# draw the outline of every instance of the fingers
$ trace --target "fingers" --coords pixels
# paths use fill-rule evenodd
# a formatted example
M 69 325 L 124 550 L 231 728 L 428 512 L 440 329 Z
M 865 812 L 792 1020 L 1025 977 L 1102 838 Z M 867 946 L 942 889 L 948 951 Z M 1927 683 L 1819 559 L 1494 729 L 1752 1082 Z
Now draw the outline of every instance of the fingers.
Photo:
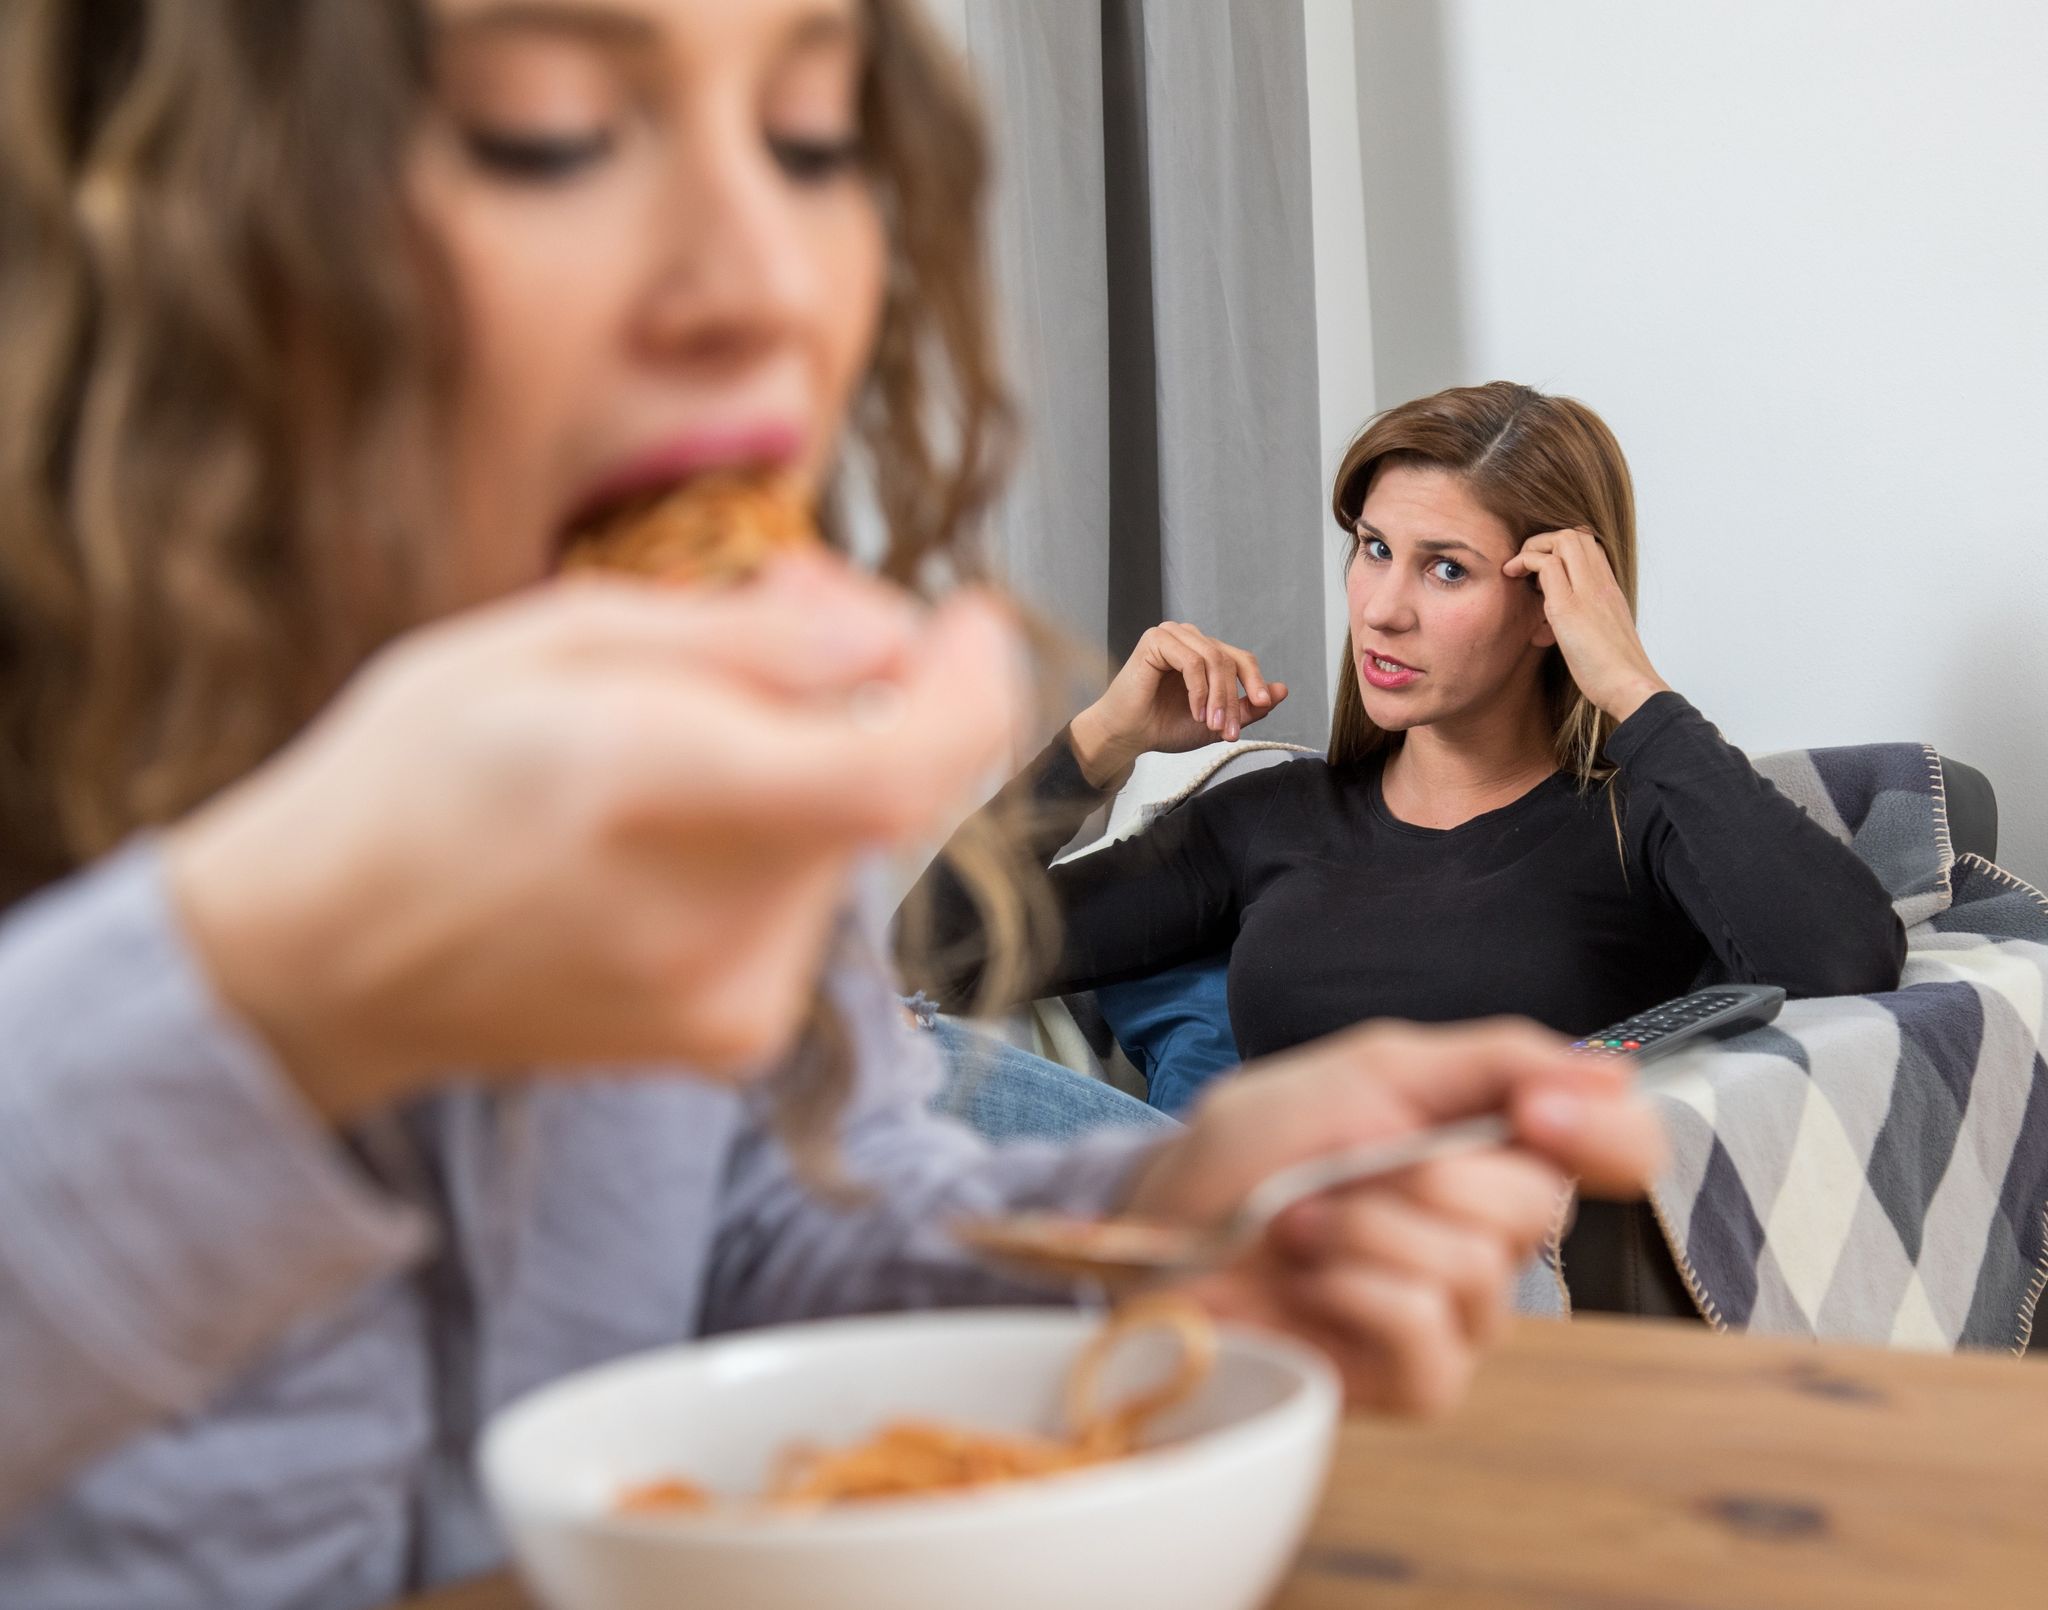
M 1209 665 L 1198 646 L 1186 641 L 1179 623 L 1166 622 L 1149 629 L 1140 644 L 1152 664 L 1181 676 L 1191 719 L 1198 723 L 1205 723 L 1209 699 Z
M 810 744 L 800 766 L 810 801 L 834 807 L 846 825 L 880 839 L 894 839 L 956 814 L 961 796 L 1012 751 L 1028 705 L 1022 646 L 1008 612 L 989 598 L 968 595 L 942 608 L 900 683 L 882 685 L 895 707 L 869 712 L 832 713 L 792 723 L 791 740 Z
M 1217 645 L 1233 664 L 1236 680 L 1244 689 L 1247 702 L 1256 707 L 1261 715 L 1279 701 L 1262 674 L 1257 656 L 1253 653 L 1227 644 Z
M 1245 691 L 1243 698 L 1233 698 L 1227 714 L 1224 735 L 1227 740 L 1236 741 L 1243 727 L 1261 720 L 1285 699 L 1287 692 L 1285 683 L 1269 682 L 1264 678 L 1256 656 L 1250 652 L 1227 645 L 1219 645 L 1230 658 L 1234 667 L 1233 686 L 1241 684 Z
M 1582 528 L 1573 528 L 1553 534 L 1554 551 L 1563 564 L 1575 590 L 1586 590 L 1603 581 L 1611 581 L 1612 577 L 1603 551 L 1593 533 Z
M 1255 654 L 1213 638 L 1186 623 L 1168 622 L 1155 629 L 1165 641 L 1172 643 L 1175 662 L 1188 680 L 1190 717 L 1227 741 L 1236 741 L 1244 726 L 1260 719 L 1286 697 L 1286 685 L 1267 682 Z
M 1025 709 L 1021 646 L 1007 613 L 988 598 L 964 594 L 935 611 L 922 635 L 902 654 L 894 676 L 868 685 L 866 699 L 833 702 L 781 699 L 718 678 L 643 678 L 636 688 L 641 704 L 622 763 L 634 769 L 641 826 L 699 823 L 709 800 L 728 815 L 737 833 L 794 835 L 820 842 L 898 842 L 947 817 L 977 780 L 1006 758 Z
M 1195 721 L 1222 737 L 1239 707 L 1236 664 L 1219 643 L 1184 623 L 1170 623 L 1163 629 L 1169 634 L 1187 663 L 1190 692 L 1190 713 Z
M 1662 1123 L 1647 1103 L 1625 1091 L 1575 1088 L 1567 1084 L 1546 1084 L 1517 1093 L 1512 1109 L 1518 1139 L 1579 1179 L 1581 1189 L 1588 1195 L 1630 1197 L 1642 1195 L 1666 1164 L 1668 1147 Z
M 1503 566 L 1503 575 L 1512 578 L 1527 575 L 1536 576 L 1548 595 L 1553 586 L 1582 590 L 1597 586 L 1603 579 L 1612 582 L 1612 572 L 1596 535 L 1581 527 L 1541 533 L 1528 539 L 1514 557 Z
M 1639 1195 L 1664 1162 L 1662 1126 L 1632 1090 L 1632 1070 L 1624 1060 L 1573 1055 L 1555 1035 L 1523 1021 L 1503 1019 L 1443 1028 L 1380 1024 L 1330 1041 L 1330 1052 L 1369 1073 L 1380 1090 L 1398 1093 L 1420 1122 L 1432 1123 L 1506 1107 L 1514 1117 L 1517 1139 L 1569 1174 L 1580 1176 L 1594 1194 Z
M 1188 696 L 1190 717 L 1199 724 L 1209 725 L 1211 707 L 1218 695 L 1216 670 L 1199 634 L 1177 623 L 1166 623 L 1159 629 L 1175 664 L 1182 671 Z
M 1393 1182 L 1405 1197 L 1427 1213 L 1487 1237 L 1511 1252 L 1517 1264 L 1545 1242 L 1556 1218 L 1559 1204 L 1570 1187 L 1570 1177 L 1552 1161 L 1515 1149 L 1502 1149 L 1443 1160 L 1415 1169 Z
M 1625 1072 L 1606 1059 L 1576 1057 L 1567 1051 L 1562 1037 L 1523 1019 L 1501 1018 L 1460 1025 L 1375 1024 L 1332 1036 L 1306 1054 L 1318 1068 L 1318 1077 L 1360 1081 L 1377 1095 L 1394 1094 L 1417 1120 L 1430 1123 L 1500 1109 L 1515 1089 L 1543 1079 L 1615 1087 L 1624 1081 Z
M 892 673 L 916 637 L 922 612 L 915 601 L 894 588 L 839 567 L 837 575 L 816 562 L 782 564 L 742 588 L 708 590 L 673 589 L 607 578 L 578 578 L 547 589 L 508 622 L 505 644 L 512 652 L 534 652 L 568 663 L 640 657 L 730 674 L 779 693 L 797 697 L 848 688 Z
M 1441 1284 L 1388 1269 L 1357 1264 L 1331 1264 L 1298 1277 L 1291 1294 L 1306 1319 L 1329 1335 L 1323 1344 L 1344 1376 L 1348 1398 L 1356 1405 L 1391 1413 L 1429 1415 L 1445 1413 L 1462 1399 L 1476 1366 L 1476 1351 L 1463 1326 L 1455 1299 Z
M 1543 592 L 1546 602 L 1553 602 L 1568 595 L 1571 590 L 1571 576 L 1559 554 L 1535 545 L 1545 539 L 1535 538 L 1503 566 L 1503 575 L 1510 578 L 1525 576 L 1533 577 Z
M 1378 1025 L 1340 1036 L 1235 1082 L 1199 1110 L 1181 1152 L 1201 1180 L 1148 1180 L 1170 1211 L 1200 1218 L 1217 1191 L 1242 1195 L 1237 1169 L 1247 1148 L 1271 1163 L 1482 1112 L 1509 1111 L 1515 1144 L 1436 1161 L 1301 1204 L 1275 1223 L 1260 1253 L 1233 1272 L 1250 1305 L 1268 1304 L 1281 1323 L 1331 1352 L 1357 1402 L 1399 1412 L 1441 1412 L 1462 1395 L 1479 1348 L 1499 1333 L 1514 1274 L 1547 1238 L 1574 1173 L 1598 1191 L 1639 1189 L 1663 1156 L 1657 1119 L 1631 1091 L 1625 1063 L 1570 1055 L 1558 1037 L 1523 1021 L 1501 1020 L 1451 1028 Z
M 1226 1209 L 1272 1168 L 1349 1145 L 1387 1139 L 1449 1120 L 1502 1110 L 1512 1089 L 1541 1079 L 1613 1089 L 1623 1080 L 1620 1070 L 1567 1054 L 1560 1038 L 1524 1020 L 1502 1020 L 1450 1028 L 1381 1023 L 1336 1034 L 1285 1055 L 1248 1065 L 1239 1077 L 1214 1086 L 1192 1113 L 1185 1147 L 1169 1149 L 1169 1160 L 1185 1150 L 1189 1160 L 1147 1178 L 1163 1195 L 1163 1211 L 1199 1217 Z
M 1379 1268 L 1441 1287 L 1450 1296 L 1465 1335 L 1482 1343 L 1495 1337 L 1506 1316 L 1508 1289 L 1516 1268 L 1539 1241 L 1557 1194 L 1555 1188 L 1538 1199 L 1535 1231 L 1525 1241 L 1517 1218 L 1514 1235 L 1505 1235 L 1458 1212 L 1447 1214 L 1391 1188 L 1357 1190 L 1303 1205 L 1311 1211 L 1291 1216 L 1273 1232 L 1283 1252 L 1303 1262 L 1344 1261 Z

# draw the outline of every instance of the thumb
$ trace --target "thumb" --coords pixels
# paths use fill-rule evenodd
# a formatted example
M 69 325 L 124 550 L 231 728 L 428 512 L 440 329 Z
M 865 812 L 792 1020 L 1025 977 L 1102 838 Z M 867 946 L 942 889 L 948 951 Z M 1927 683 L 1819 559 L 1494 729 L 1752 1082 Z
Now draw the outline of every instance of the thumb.
M 1578 1177 L 1586 1195 L 1631 1198 L 1641 1195 L 1665 1164 L 1668 1152 L 1661 1124 L 1651 1107 L 1622 1087 L 1603 1091 L 1590 1085 L 1558 1082 L 1538 1085 L 1517 1092 L 1511 1104 L 1518 1140 Z
M 1264 685 L 1268 696 L 1263 703 L 1250 694 L 1237 698 L 1239 726 L 1248 726 L 1264 719 L 1286 698 L 1287 689 L 1285 683 L 1269 682 Z

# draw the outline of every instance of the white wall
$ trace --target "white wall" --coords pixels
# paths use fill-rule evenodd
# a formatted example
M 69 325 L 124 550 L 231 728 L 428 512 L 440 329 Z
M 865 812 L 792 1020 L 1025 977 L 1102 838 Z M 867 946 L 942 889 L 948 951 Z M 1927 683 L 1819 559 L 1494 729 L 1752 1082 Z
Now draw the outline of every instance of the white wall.
M 2048 883 L 2048 8 L 2030 0 L 1978 0 L 1947 6 L 1889 0 L 1757 0 L 1697 7 L 1618 0 L 1356 0 L 1355 20 L 1376 390 L 1383 404 L 1453 384 L 1508 377 L 1582 397 L 1606 416 L 1631 456 L 1641 506 L 1644 636 L 1662 672 L 1749 750 L 1894 739 L 1926 740 L 1988 772 L 2001 796 L 2001 861 L 2035 883 Z

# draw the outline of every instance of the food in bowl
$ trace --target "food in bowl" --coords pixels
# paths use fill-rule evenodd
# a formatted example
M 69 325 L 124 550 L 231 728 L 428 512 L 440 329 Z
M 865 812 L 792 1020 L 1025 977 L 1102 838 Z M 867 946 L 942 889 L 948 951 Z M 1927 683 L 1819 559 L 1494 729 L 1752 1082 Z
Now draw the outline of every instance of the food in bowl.
M 885 1314 L 748 1330 L 620 1359 L 549 1384 L 494 1416 L 478 1450 L 482 1484 L 535 1603 L 550 1610 L 961 1610 L 1135 1610 L 1253 1610 L 1267 1600 L 1293 1556 L 1320 1494 L 1341 1397 L 1330 1365 L 1308 1345 L 1233 1325 L 1218 1326 L 1215 1364 L 1190 1398 L 1150 1423 L 1136 1452 L 1047 1478 L 1006 1482 L 969 1492 L 786 1511 L 750 1501 L 773 1482 L 782 1452 L 795 1441 L 851 1445 L 885 1422 L 914 1419 L 1019 1435 L 1059 1435 L 1076 1360 L 1102 1329 L 1101 1317 L 1052 1306 Z M 1132 1334 L 1101 1370 L 1105 1401 L 1125 1402 L 1166 1375 L 1175 1352 L 1166 1334 Z M 628 1485 L 680 1471 L 718 1497 L 700 1513 L 621 1514 L 617 1497 Z
M 564 570 L 594 570 L 642 576 L 675 584 L 704 585 L 745 580 L 775 554 L 819 546 L 820 539 L 809 509 L 796 491 L 779 481 L 750 475 L 718 474 L 697 478 L 675 492 L 610 513 L 574 534 L 564 558 Z
M 775 1509 L 809 1509 L 844 1503 L 960 1492 L 1068 1472 L 1132 1454 L 1150 1423 L 1194 1395 L 1215 1365 L 1216 1329 L 1205 1313 L 1184 1299 L 1154 1297 L 1124 1303 L 1083 1349 L 1066 1380 L 1066 1437 L 1002 1434 L 929 1421 L 897 1420 L 856 1445 L 833 1450 L 799 1443 L 786 1452 L 761 1502 Z M 1133 1334 L 1154 1328 L 1169 1332 L 1178 1347 L 1174 1367 L 1157 1385 L 1114 1404 L 1104 1402 L 1101 1373 L 1116 1349 Z M 665 1476 L 627 1486 L 616 1501 L 621 1514 L 700 1514 L 715 1502 L 706 1488 L 685 1478 Z

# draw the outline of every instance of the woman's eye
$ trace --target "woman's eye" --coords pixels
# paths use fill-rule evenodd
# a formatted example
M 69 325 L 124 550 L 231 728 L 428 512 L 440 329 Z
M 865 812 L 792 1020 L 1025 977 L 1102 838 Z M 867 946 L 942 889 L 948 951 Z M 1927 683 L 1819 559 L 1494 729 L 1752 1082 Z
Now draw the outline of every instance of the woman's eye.
M 801 184 L 819 184 L 827 182 L 859 167 L 865 156 L 863 144 L 858 137 L 830 141 L 770 138 L 769 145 L 776 162 L 790 178 Z
M 1448 583 L 1455 583 L 1464 579 L 1468 573 L 1460 563 L 1444 558 L 1436 561 L 1431 567 L 1431 572 L 1441 581 Z
M 530 135 L 471 128 L 465 136 L 470 155 L 478 165 L 510 180 L 550 184 L 570 178 L 609 156 L 615 139 L 608 129 L 573 135 Z
M 1385 542 L 1377 538 L 1368 538 L 1363 542 L 1362 549 L 1369 558 L 1377 562 L 1385 562 L 1391 558 L 1391 550 Z

